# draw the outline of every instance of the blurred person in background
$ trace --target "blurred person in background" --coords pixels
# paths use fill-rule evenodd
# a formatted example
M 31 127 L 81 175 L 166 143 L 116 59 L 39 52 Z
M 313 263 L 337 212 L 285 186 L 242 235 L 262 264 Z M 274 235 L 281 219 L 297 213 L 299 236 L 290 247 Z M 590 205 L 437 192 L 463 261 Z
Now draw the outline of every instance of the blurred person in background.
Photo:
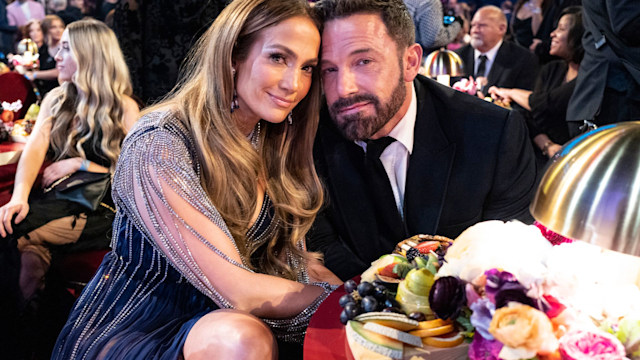
M 62 10 L 56 13 L 63 21 L 67 25 L 75 21 L 77 21 L 83 18 L 83 7 L 84 3 L 83 0 L 67 0 L 67 6 Z
M 640 120 L 640 5 L 638 0 L 583 0 L 585 34 L 583 41 L 585 55 L 581 63 L 575 90 L 569 103 L 567 114 L 571 135 L 575 136 L 588 129 L 594 124 L 598 126 L 625 121 Z
M 60 48 L 60 44 L 65 25 L 61 18 L 55 15 L 47 15 L 41 24 L 44 35 L 44 43 L 39 49 L 39 55 L 40 65 L 38 70 L 28 72 L 25 74 L 28 79 L 34 82 L 39 91 L 42 98 L 51 90 L 59 85 L 58 78 L 58 70 L 56 66 L 55 56 Z
M 67 6 L 67 1 L 65 0 L 47 0 L 45 9 L 47 14 L 55 14 L 60 11 L 63 11 Z
M 3 256 L 9 251 L 19 257 L 17 264 L 0 263 L 0 272 L 17 274 L 17 278 L 8 280 L 4 276 L 0 289 L 4 297 L 0 312 L 2 332 L 12 337 L 0 337 L 0 347 L 7 358 L 20 358 L 7 354 L 33 351 L 30 345 L 36 341 L 32 337 L 36 330 L 44 326 L 35 315 L 40 305 L 38 296 L 44 289 L 44 279 L 54 258 L 76 251 L 107 249 L 109 245 L 115 206 L 108 186 L 100 205 L 93 211 L 77 202 L 45 196 L 36 181 L 41 167 L 45 165 L 42 175 L 42 187 L 49 187 L 67 175 L 85 172 L 108 174 L 114 171 L 124 137 L 138 117 L 138 106 L 131 98 L 131 88 L 128 71 L 114 34 L 104 23 L 94 20 L 76 22 L 64 31 L 56 58 L 61 86 L 51 91 L 43 100 L 37 121 L 21 156 L 16 170 L 14 190 L 10 201 L 0 208 L 0 238 Z
M 30 19 L 22 28 L 22 39 L 28 38 L 34 41 L 39 48 L 43 46 L 44 42 L 44 38 L 43 31 L 41 25 L 40 20 L 34 19 Z
M 29 20 L 33 19 L 42 20 L 45 15 L 43 6 L 38 2 L 31 0 L 17 0 L 6 6 L 6 14 L 9 25 L 20 27 L 25 25 Z
M 443 10 L 443 4 L 441 0 L 403 0 L 414 22 L 416 34 L 416 42 L 420 44 L 423 48 L 423 53 L 426 55 L 437 48 L 445 46 L 454 41 L 463 28 L 463 22 L 462 18 L 447 14 Z
M 514 102 L 530 112 L 529 131 L 537 150 L 539 169 L 543 166 L 564 144 L 571 139 L 566 121 L 566 114 L 569 100 L 576 86 L 576 79 L 584 53 L 581 41 L 584 33 L 581 7 L 568 7 L 563 11 L 556 28 L 551 34 L 551 45 L 550 54 L 563 59 L 550 62 L 542 68 L 538 77 L 533 91 L 514 88 L 515 89 L 493 87 L 489 89 L 489 93 L 495 98 L 509 103 Z
M 471 24 L 471 43 L 455 51 L 463 60 L 465 77 L 473 77 L 479 85 L 478 95 L 482 97 L 486 96 L 486 90 L 492 86 L 527 89 L 532 90 L 538 69 L 538 60 L 529 50 L 511 42 L 503 40 L 507 29 L 506 19 L 501 9 L 492 5 L 480 8 L 474 15 Z

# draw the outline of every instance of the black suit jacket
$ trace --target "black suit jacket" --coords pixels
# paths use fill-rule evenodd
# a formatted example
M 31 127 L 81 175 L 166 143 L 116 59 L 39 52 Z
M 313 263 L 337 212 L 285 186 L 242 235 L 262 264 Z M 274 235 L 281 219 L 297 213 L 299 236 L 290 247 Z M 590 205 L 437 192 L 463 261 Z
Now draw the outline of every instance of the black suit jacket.
M 534 188 L 536 172 L 533 153 L 524 120 L 515 112 L 506 110 L 477 98 L 448 88 L 419 75 L 414 82 L 418 103 L 413 152 L 410 157 L 405 191 L 404 222 L 400 217 L 394 204 L 385 210 L 380 210 L 378 194 L 372 194 L 363 173 L 363 151 L 357 144 L 344 138 L 334 125 L 324 109 L 314 147 L 314 153 L 317 171 L 325 184 L 329 204 L 320 213 L 308 238 L 308 249 L 324 253 L 326 266 L 342 279 L 347 279 L 364 271 L 372 261 L 384 254 L 392 252 L 397 242 L 409 236 L 420 233 L 455 237 L 468 227 L 483 220 L 518 218 L 529 223 L 532 219 L 527 208 Z
M 512 42 L 504 40 L 497 53 L 493 64 L 487 77 L 488 82 L 484 89 L 487 89 L 493 86 L 508 88 L 516 88 L 528 90 L 533 89 L 538 70 L 538 61 L 536 56 L 528 50 Z M 464 66 L 465 77 L 474 76 L 475 63 L 474 58 L 474 50 L 471 45 L 467 45 L 455 51 L 462 58 Z
M 640 5 L 637 0 L 583 0 L 583 16 L 585 31 L 582 42 L 585 53 L 578 73 L 576 86 L 567 110 L 567 121 L 594 120 L 598 115 L 602 115 L 606 118 L 611 115 L 599 113 L 606 86 L 614 89 L 625 96 L 626 89 L 640 86 L 640 15 Z M 607 109 L 611 111 L 625 113 L 624 109 Z M 599 125 L 605 125 L 606 121 L 594 121 Z M 573 132 L 574 137 L 579 132 Z

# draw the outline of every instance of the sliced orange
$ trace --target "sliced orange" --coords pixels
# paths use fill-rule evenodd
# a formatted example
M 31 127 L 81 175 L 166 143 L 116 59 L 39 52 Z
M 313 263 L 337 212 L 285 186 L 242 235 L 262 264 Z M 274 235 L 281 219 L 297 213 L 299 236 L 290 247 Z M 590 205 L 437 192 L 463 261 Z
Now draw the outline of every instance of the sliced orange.
M 410 331 L 409 333 L 416 336 L 424 338 L 425 337 L 430 337 L 442 335 L 450 332 L 454 331 L 454 325 L 452 324 L 436 327 L 429 329 L 421 329 Z
M 449 348 L 457 346 L 463 343 L 464 337 L 458 332 L 453 332 L 442 335 L 444 336 L 423 337 L 422 340 L 423 344 L 435 347 L 442 348 Z
M 419 327 L 415 330 L 426 330 L 452 324 L 452 320 L 435 319 L 433 320 L 423 321 L 419 322 Z

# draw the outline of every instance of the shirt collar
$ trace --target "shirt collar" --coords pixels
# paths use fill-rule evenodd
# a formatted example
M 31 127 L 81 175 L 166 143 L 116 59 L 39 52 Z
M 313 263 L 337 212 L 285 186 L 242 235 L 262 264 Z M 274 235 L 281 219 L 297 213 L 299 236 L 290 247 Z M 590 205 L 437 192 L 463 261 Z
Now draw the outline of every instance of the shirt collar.
M 413 150 L 414 138 L 414 130 L 417 113 L 417 100 L 414 83 L 412 82 L 411 100 L 409 108 L 403 117 L 390 132 L 387 136 L 394 138 L 398 142 L 402 144 L 411 155 Z M 356 140 L 355 143 L 366 150 L 366 141 Z
M 485 53 L 483 53 L 487 56 L 487 60 L 492 63 L 494 60 L 496 56 L 499 49 L 503 42 L 501 39 L 495 46 Z M 479 56 L 483 54 L 478 50 L 474 48 L 474 61 L 478 61 Z

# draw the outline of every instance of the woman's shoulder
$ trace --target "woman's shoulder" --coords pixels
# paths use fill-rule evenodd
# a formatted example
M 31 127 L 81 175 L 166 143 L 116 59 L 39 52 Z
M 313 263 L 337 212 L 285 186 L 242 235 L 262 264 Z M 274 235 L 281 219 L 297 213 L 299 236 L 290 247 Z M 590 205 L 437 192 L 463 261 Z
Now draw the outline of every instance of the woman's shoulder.
M 154 111 L 146 113 L 139 119 L 126 137 L 124 146 L 143 142 L 148 144 L 146 145 L 160 146 L 164 147 L 168 145 L 185 147 L 189 150 L 193 148 L 193 141 L 188 130 L 171 109 L 159 109 Z

